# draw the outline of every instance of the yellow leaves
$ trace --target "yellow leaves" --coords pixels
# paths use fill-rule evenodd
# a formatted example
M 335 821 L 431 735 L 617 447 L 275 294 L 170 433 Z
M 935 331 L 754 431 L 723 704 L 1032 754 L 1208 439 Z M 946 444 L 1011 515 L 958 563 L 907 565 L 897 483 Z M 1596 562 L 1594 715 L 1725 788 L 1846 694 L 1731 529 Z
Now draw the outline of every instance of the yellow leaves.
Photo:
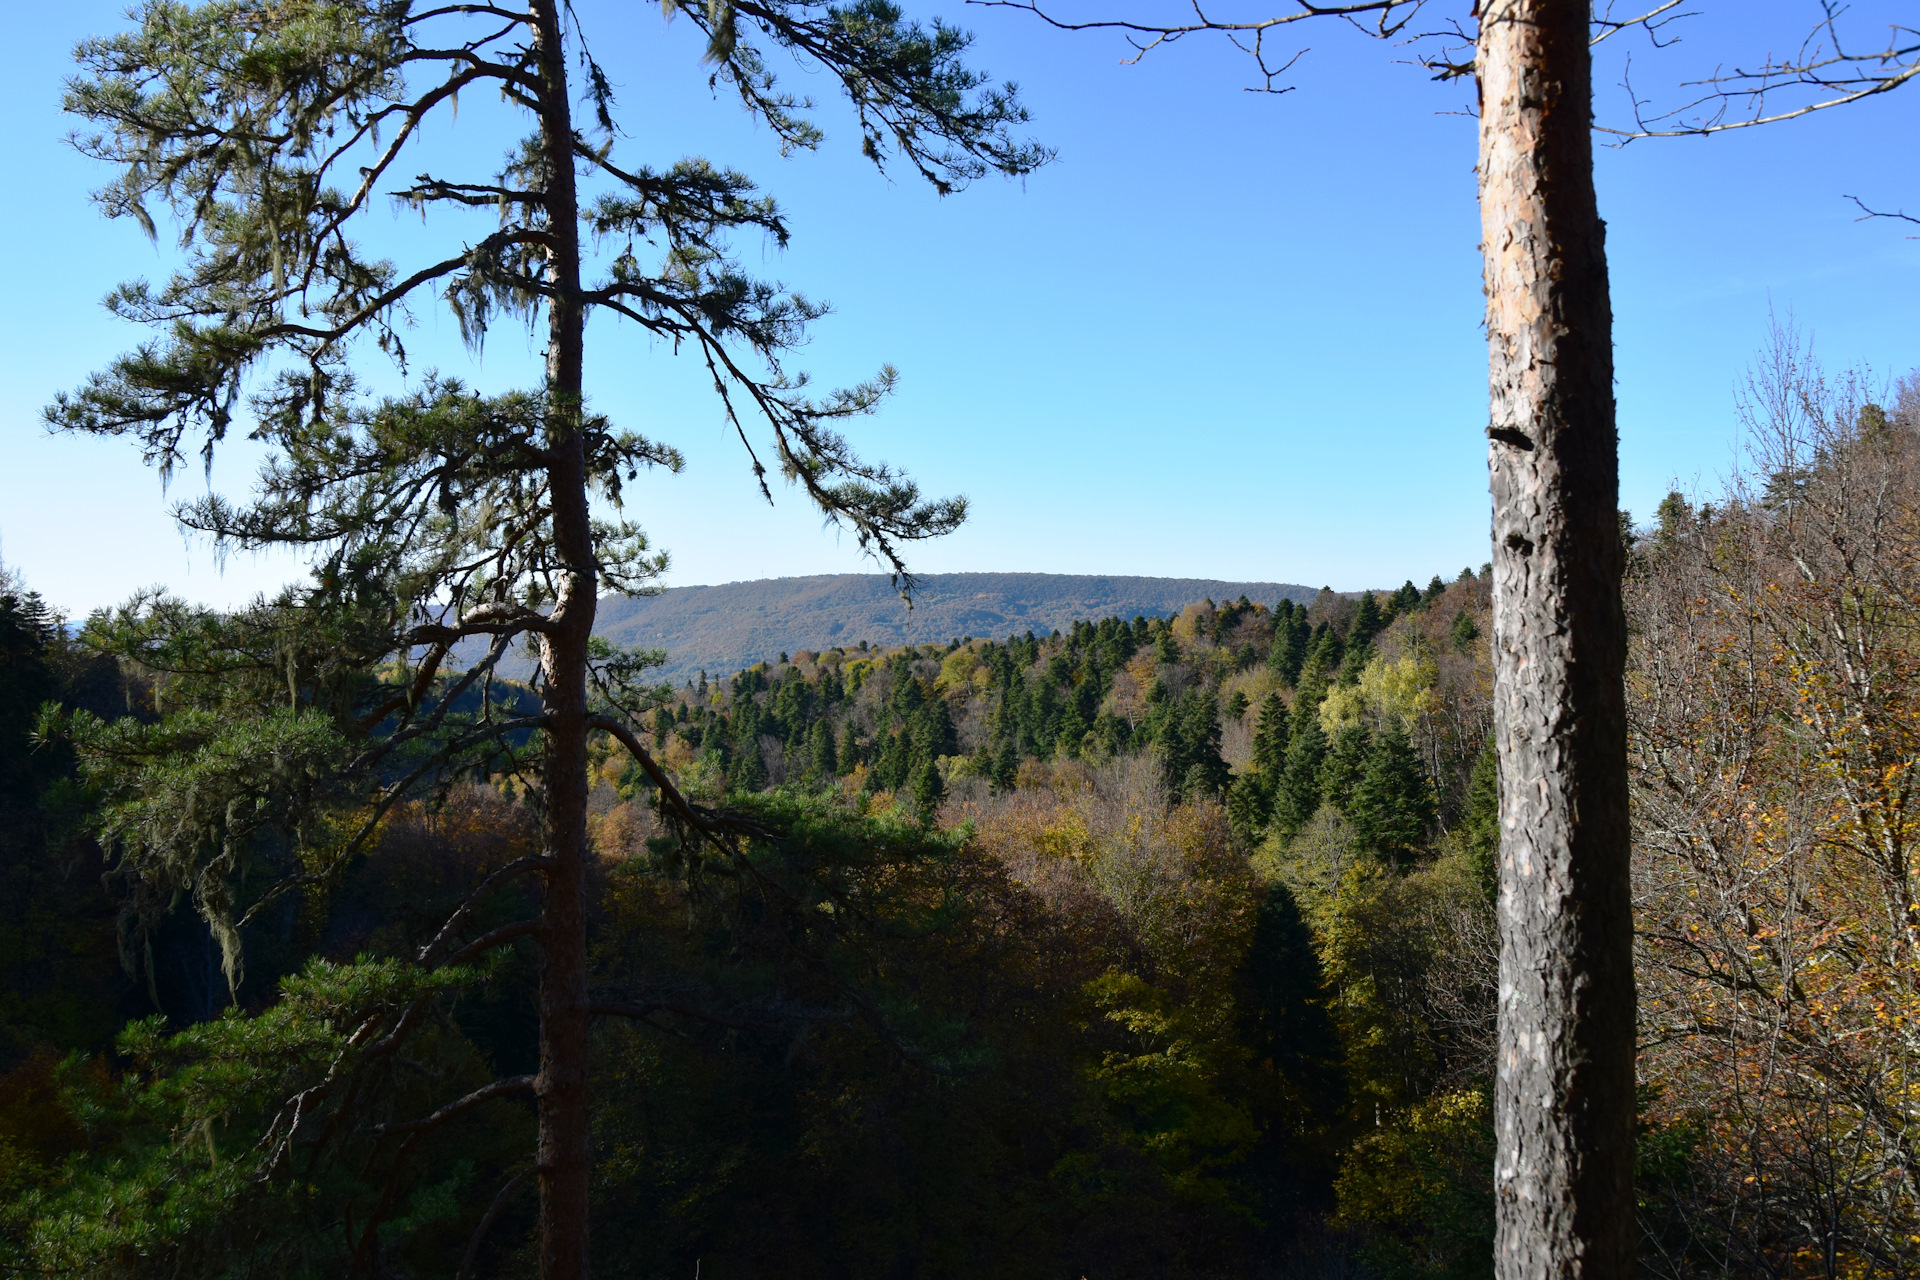
M 966 695 L 974 689 L 974 677 L 983 670 L 978 654 L 970 647 L 965 647 L 948 654 L 943 661 L 934 685 L 935 689 L 951 697 Z
M 1040 851 L 1051 857 L 1082 861 L 1092 858 L 1098 851 L 1097 845 L 1082 816 L 1070 811 L 1061 822 L 1041 828 L 1034 841 Z
M 1348 725 L 1359 723 L 1378 728 L 1393 718 L 1410 725 L 1435 705 L 1434 686 L 1439 673 L 1433 659 L 1410 654 L 1391 662 L 1377 658 L 1368 664 L 1355 685 L 1332 688 L 1320 708 L 1321 725 L 1331 738 Z

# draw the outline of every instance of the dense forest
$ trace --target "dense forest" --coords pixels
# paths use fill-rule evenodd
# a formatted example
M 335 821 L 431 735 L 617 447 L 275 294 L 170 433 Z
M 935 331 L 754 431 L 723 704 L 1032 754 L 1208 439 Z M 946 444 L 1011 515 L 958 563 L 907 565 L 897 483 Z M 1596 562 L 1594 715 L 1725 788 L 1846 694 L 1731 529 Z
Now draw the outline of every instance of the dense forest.
M 607 726 L 592 742 L 593 1242 L 598 1265 L 638 1275 L 1480 1276 L 1490 1269 L 1497 819 L 1490 723 L 1489 581 L 1467 570 L 1451 581 L 1291 601 L 1196 601 L 1174 618 L 1088 619 L 1054 634 L 791 653 L 741 671 L 648 686 L 657 655 L 601 651 Z M 535 892 L 513 874 L 538 848 L 537 734 L 496 732 L 488 755 L 375 816 L 343 808 L 326 831 L 230 817 L 232 901 L 210 913 L 211 883 L 167 879 L 116 854 L 149 827 L 211 802 L 188 766 L 165 796 L 129 760 L 233 696 L 189 646 L 193 610 L 153 598 L 72 626 L 13 579 L 0 602 L 5 990 L 0 992 L 0 1245 L 13 1269 L 91 1274 L 520 1275 L 531 1265 L 530 1106 L 514 1085 L 535 1070 L 534 945 L 512 934 Z M 1914 1078 L 1913 729 L 1920 713 L 1911 635 L 1920 614 L 1920 382 L 1876 403 L 1857 385 L 1801 381 L 1754 418 L 1755 477 L 1706 503 L 1676 495 L 1629 535 L 1642 1112 L 1639 1184 L 1644 1267 L 1651 1275 L 1897 1276 L 1920 1267 Z M 504 680 L 395 664 L 374 676 L 374 691 L 438 683 L 449 723 L 538 695 Z M 728 814 L 727 840 L 703 839 L 678 813 Z M 268 653 L 253 698 L 287 697 Z
M 1891 1277 L 1920 1273 L 1919 884 L 1920 385 L 1826 379 L 1784 340 L 1750 389 L 1748 459 L 1721 493 L 1670 495 L 1647 524 L 1619 512 L 1611 306 L 1588 128 L 1593 43 L 1631 26 L 1656 36 L 1671 2 L 1626 21 L 1548 0 L 1463 13 L 1433 71 L 1478 83 L 1489 356 L 1490 563 L 1381 592 L 1218 591 L 1177 611 L 1094 608 L 1055 631 L 987 608 L 927 636 L 794 633 L 778 661 L 688 675 L 672 655 L 608 639 L 668 568 L 638 520 L 643 474 L 682 471 L 683 404 L 645 392 L 628 422 L 603 408 L 642 346 L 690 371 L 769 501 L 776 478 L 911 595 L 910 553 L 970 514 L 848 438 L 897 388 L 893 366 L 829 388 L 798 364 L 826 304 L 755 272 L 796 228 L 751 176 L 678 143 L 719 137 L 623 90 L 597 53 L 632 33 L 592 6 L 148 0 L 113 33 L 80 42 L 63 101 L 104 213 L 166 240 L 162 280 L 124 280 L 105 307 L 146 334 L 45 404 L 47 428 L 126 442 L 165 479 L 198 461 L 210 484 L 171 513 L 218 554 L 285 553 L 311 572 L 237 608 L 202 607 L 156 588 L 77 620 L 0 568 L 0 1263 L 30 1276 L 354 1280 L 642 1277 L 1430 1277 L 1648 1274 Z M 1017 89 L 977 64 L 966 31 L 882 0 L 665 0 L 706 87 L 790 156 L 842 136 L 866 163 L 948 198 L 991 176 L 1025 182 L 1055 160 Z M 1912 78 L 1912 50 L 1894 47 L 1721 76 L 1706 97 L 1763 99 L 1780 79 L 1866 98 Z M 539 358 L 452 377 L 409 355 L 416 317 L 446 306 L 469 356 L 522 325 Z M 1419 3 L 1302 5 L 1293 18 L 1372 15 L 1394 36 Z M 235 444 L 260 465 L 245 496 L 210 483 Z M 1216 24 L 1129 28 L 1138 55 Z
M 595 1256 L 633 1275 L 1476 1276 L 1489 1272 L 1496 819 L 1485 576 L 1292 602 L 1198 601 L 1173 618 L 1101 618 L 1048 634 L 784 654 L 771 665 L 639 688 L 592 749 Z M 0 1220 L 9 1267 L 97 1274 L 519 1274 L 529 1265 L 528 1104 L 507 1085 L 537 1068 L 532 943 L 510 937 L 533 892 L 510 876 L 539 842 L 533 735 L 498 735 L 493 758 L 383 812 L 350 858 L 301 876 L 333 835 L 234 821 L 230 949 L 203 903 L 212 885 L 165 879 L 118 856 L 140 824 L 179 820 L 206 796 L 131 794 L 128 756 L 218 703 L 193 653 L 153 645 L 154 598 L 73 626 L 12 577 L 0 599 L 0 847 L 8 897 L 0 926 Z M 1910 381 L 1886 408 L 1849 387 L 1802 386 L 1754 426 L 1760 479 L 1703 504 L 1675 495 L 1630 540 L 1642 1048 L 1641 1218 L 1648 1274 L 1910 1275 L 1916 1258 L 1912 786 L 1920 696 L 1909 637 L 1920 609 L 1920 387 Z M 488 676 L 444 704 L 469 720 L 539 692 Z M 663 797 L 734 817 L 732 857 L 678 823 Z M 400 1052 L 368 1038 L 393 1013 L 411 1021 Z M 658 654 L 604 654 L 602 670 L 647 671 Z M 421 672 L 392 665 L 375 685 L 403 688 Z M 619 739 L 647 746 L 656 776 Z

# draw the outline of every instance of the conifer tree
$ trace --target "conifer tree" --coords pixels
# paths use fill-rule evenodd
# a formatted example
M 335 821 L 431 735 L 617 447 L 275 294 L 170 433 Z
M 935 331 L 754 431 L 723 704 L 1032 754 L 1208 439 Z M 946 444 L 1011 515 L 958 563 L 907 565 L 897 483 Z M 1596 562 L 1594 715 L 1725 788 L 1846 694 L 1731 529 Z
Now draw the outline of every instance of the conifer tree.
M 1170 627 L 1163 623 L 1156 641 L 1156 661 L 1163 663 L 1178 663 L 1181 658 L 1180 649 Z
M 1436 814 L 1431 786 L 1403 726 L 1395 721 L 1384 727 L 1369 743 L 1362 772 L 1354 783 L 1345 810 L 1359 842 L 1383 856 L 1403 864 L 1412 860 Z
M 851 774 L 864 757 L 854 722 L 850 718 L 846 723 L 837 753 L 838 772 L 843 776 Z
M 1275 795 L 1274 822 L 1284 834 L 1290 835 L 1304 826 L 1318 809 L 1322 799 L 1321 776 L 1329 743 L 1316 714 L 1293 726 L 1284 769 Z
M 923 826 L 932 826 L 940 804 L 945 794 L 945 784 L 937 766 L 930 758 L 916 768 L 912 777 L 914 811 Z
M 813 772 L 821 778 L 833 778 L 839 774 L 838 762 L 831 725 L 824 719 L 814 721 L 809 737 L 810 762 Z
M 124 653 L 168 674 L 182 700 L 161 728 L 67 724 L 113 806 L 103 831 L 131 876 L 190 891 L 238 972 L 240 878 L 254 850 L 292 847 L 330 867 L 351 856 L 391 806 L 442 779 L 507 762 L 538 783 L 543 851 L 511 869 L 545 882 L 538 917 L 461 945 L 464 911 L 419 961 L 428 971 L 523 936 L 538 941 L 540 1071 L 489 1089 L 532 1094 L 538 1110 L 539 1271 L 544 1280 L 580 1280 L 587 1274 L 587 739 L 595 728 L 615 732 L 657 783 L 664 778 L 628 728 L 646 661 L 592 650 L 597 593 L 643 590 L 664 562 L 619 510 L 624 486 L 646 467 L 678 468 L 678 452 L 592 411 L 587 319 L 620 320 L 702 362 L 741 441 L 765 431 L 773 468 L 898 572 L 902 544 L 952 529 L 965 510 L 854 454 L 837 427 L 879 405 L 894 374 L 818 398 L 784 361 L 821 308 L 745 273 L 732 254 L 736 233 L 786 242 L 782 212 L 743 175 L 694 157 L 660 168 L 624 159 L 617 101 L 576 13 L 565 4 L 418 6 L 381 0 L 152 0 L 125 34 L 85 42 L 66 105 L 89 124 L 80 149 L 119 170 L 100 204 L 153 232 L 171 214 L 187 260 L 164 286 L 123 285 L 108 305 L 158 335 L 48 410 L 58 429 L 131 438 L 165 475 L 194 453 L 209 465 L 232 431 L 258 439 L 272 452 L 251 505 L 211 497 L 175 508 L 179 520 L 232 552 L 290 546 L 312 556 L 313 580 L 228 619 L 145 596 L 108 632 Z M 713 77 L 786 147 L 816 147 L 823 135 L 770 69 L 791 54 L 846 91 L 868 156 L 904 165 L 947 193 L 989 172 L 1028 173 L 1047 156 L 1010 136 L 1024 111 L 962 62 L 968 38 L 944 24 L 925 29 L 878 0 L 837 9 L 793 0 L 747 0 L 715 6 L 670 0 L 666 10 L 702 33 Z M 501 320 L 530 326 L 545 345 L 545 376 L 536 387 L 484 393 L 447 377 L 415 377 L 403 393 L 378 398 L 352 366 L 371 346 L 407 368 L 408 315 L 443 302 L 476 350 Z M 495 95 L 526 122 L 498 163 L 463 172 L 464 152 L 435 149 L 462 96 Z M 401 266 L 368 254 L 354 237 L 394 201 L 423 215 L 436 248 Z M 492 686 L 495 665 L 519 641 L 538 651 L 537 699 L 455 713 L 457 697 Z M 376 1009 L 355 1044 L 391 1054 L 424 1019 L 429 995 Z M 325 1109 L 358 1097 L 350 1090 L 290 1110 L 289 1149 L 315 1159 L 310 1134 L 338 1132 Z M 662 786 L 673 820 L 724 845 L 731 827 Z M 372 814 L 361 835 L 315 848 L 327 814 Z M 366 1272 L 393 1204 L 356 1219 Z M 462 641 L 488 646 L 463 673 L 442 675 Z M 754 736 L 735 726 L 739 766 L 758 766 Z M 316 873 L 290 870 L 267 894 L 284 895 Z
M 1262 702 L 1253 744 L 1253 765 L 1270 778 L 1277 779 L 1285 766 L 1290 719 L 1288 710 L 1277 693 L 1270 692 Z
M 1361 594 L 1355 614 L 1348 628 L 1346 639 L 1347 648 L 1352 651 L 1369 645 L 1384 627 L 1385 619 L 1378 600 L 1373 591 L 1366 591 Z
M 1366 767 L 1374 737 L 1364 724 L 1353 723 L 1342 726 L 1331 738 L 1320 771 L 1319 788 L 1322 799 L 1350 815 L 1353 793 Z

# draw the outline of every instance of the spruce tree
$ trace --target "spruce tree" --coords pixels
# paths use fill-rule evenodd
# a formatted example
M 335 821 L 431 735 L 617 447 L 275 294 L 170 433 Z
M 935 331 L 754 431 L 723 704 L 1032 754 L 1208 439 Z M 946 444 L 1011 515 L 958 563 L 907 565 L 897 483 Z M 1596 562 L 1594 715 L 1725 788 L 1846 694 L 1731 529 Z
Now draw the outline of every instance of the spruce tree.
M 645 662 L 591 649 L 597 594 L 644 590 L 664 562 L 620 510 L 624 487 L 646 468 L 678 469 L 679 453 L 593 411 L 588 345 L 619 319 L 704 365 L 741 440 L 764 431 L 773 468 L 898 572 L 902 544 L 949 530 L 964 516 L 959 501 L 928 501 L 898 473 L 859 460 L 836 428 L 879 405 L 894 375 L 817 398 L 784 362 L 821 308 L 745 273 L 733 254 L 736 233 L 786 241 L 784 215 L 743 175 L 694 157 L 659 168 L 626 160 L 617 100 L 570 5 L 413 5 L 385 0 L 152 0 L 125 34 L 85 42 L 66 105 L 87 122 L 80 149 L 119 170 L 100 203 L 154 233 L 172 216 L 187 260 L 169 283 L 123 285 L 108 306 L 158 335 L 47 411 L 57 429 L 130 437 L 165 475 L 193 454 L 210 463 L 233 431 L 263 442 L 271 455 L 250 505 L 210 497 L 174 508 L 182 524 L 233 552 L 292 547 L 311 556 L 313 579 L 228 619 L 146 596 L 109 634 L 180 687 L 162 728 L 68 724 L 112 808 L 103 830 L 130 877 L 191 894 L 238 972 L 240 883 L 254 852 L 293 849 L 326 867 L 352 857 L 391 806 L 446 778 L 510 766 L 537 785 L 543 851 L 511 868 L 545 882 L 538 915 L 504 934 L 463 941 L 464 910 L 419 962 L 426 971 L 526 936 L 540 947 L 538 1073 L 488 1087 L 535 1098 L 542 1280 L 582 1280 L 587 1264 L 587 810 L 589 733 L 613 731 L 656 781 L 663 777 L 630 730 Z M 1009 135 L 1025 113 L 962 61 L 968 38 L 944 24 L 926 30 L 880 2 L 833 8 L 787 0 L 718 5 L 669 0 L 667 11 L 701 32 L 713 77 L 786 147 L 813 148 L 823 136 L 771 69 L 792 55 L 847 93 L 867 156 L 904 165 L 947 193 L 988 172 L 1027 173 L 1047 157 Z M 383 398 L 352 367 L 371 347 L 405 366 L 408 315 L 444 301 L 476 350 L 501 321 L 530 326 L 545 346 L 545 376 L 533 387 L 488 392 L 430 374 Z M 467 152 L 442 146 L 462 94 L 497 98 L 526 122 L 498 162 L 463 171 Z M 286 1147 L 309 1165 L 359 1121 L 327 1111 L 364 1102 L 356 1089 L 300 1097 Z M 396 202 L 423 216 L 435 248 L 399 266 L 367 253 L 354 236 Z M 391 1053 L 428 1021 L 420 1000 L 373 1006 L 354 1053 Z M 456 701 L 494 685 L 497 665 L 516 642 L 538 651 L 537 697 Z M 731 827 L 662 786 L 672 820 L 725 846 Z M 369 1270 L 391 1202 L 358 1210 L 353 1270 Z M 315 875 L 296 861 L 266 894 L 282 896 Z M 361 835 L 313 843 L 352 814 L 369 815 Z M 448 658 L 465 641 L 485 651 L 455 675 Z M 278 1148 L 256 1157 L 280 1177 Z

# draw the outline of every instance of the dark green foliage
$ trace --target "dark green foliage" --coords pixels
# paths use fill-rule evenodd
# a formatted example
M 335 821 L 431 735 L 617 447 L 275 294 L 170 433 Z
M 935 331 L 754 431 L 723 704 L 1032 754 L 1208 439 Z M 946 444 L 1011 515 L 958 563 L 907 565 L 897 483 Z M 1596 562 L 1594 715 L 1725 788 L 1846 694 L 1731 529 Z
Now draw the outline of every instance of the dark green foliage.
M 1374 737 L 1364 725 L 1355 723 L 1340 727 L 1329 744 L 1320 770 L 1319 791 L 1322 799 L 1345 812 L 1350 812 L 1352 795 L 1367 765 Z
M 1282 600 L 1276 608 L 1274 614 L 1274 633 L 1269 654 L 1269 666 L 1284 685 L 1291 687 L 1298 681 L 1307 660 L 1311 634 L 1307 610 L 1295 607 L 1291 601 Z
M 1284 771 L 1289 740 L 1290 713 L 1277 693 L 1269 693 L 1261 704 L 1253 745 L 1253 766 L 1270 777 L 1277 777 Z
M 73 753 L 62 744 L 34 742 L 36 720 L 43 704 L 107 715 L 125 712 L 127 687 L 117 668 L 69 638 L 35 594 L 11 594 L 0 577 L 0 1075 L 19 1067 L 36 1049 L 55 1058 L 70 1051 L 100 1052 L 110 1047 L 119 1015 L 148 1007 L 120 963 L 115 902 L 102 885 L 102 851 L 85 833 L 84 822 L 91 797 L 75 777 Z M 4 1162 L 4 1131 L 0 1131 L 0 1162 Z
M 1357 649 L 1370 644 L 1383 628 L 1388 620 L 1373 592 L 1367 591 L 1361 594 L 1356 612 L 1349 626 L 1345 640 L 1349 650 Z
M 1389 620 L 1400 615 L 1416 609 L 1422 602 L 1421 594 L 1410 578 L 1388 598 L 1384 614 Z
M 1330 1207 L 1336 1156 L 1335 1119 L 1347 1106 L 1344 1049 L 1330 1008 L 1331 1000 L 1309 929 L 1291 892 L 1284 885 L 1270 885 L 1262 898 L 1243 970 L 1242 1035 L 1255 1057 L 1280 1085 L 1262 1100 L 1271 1113 L 1268 1143 L 1253 1157 L 1251 1174 L 1263 1193 L 1261 1209 L 1271 1230 L 1284 1231 L 1300 1210 Z
M 1436 814 L 1431 784 L 1403 728 L 1395 722 L 1374 735 L 1366 751 L 1364 765 L 1343 808 L 1362 846 L 1404 865 L 1410 863 L 1420 849 Z
M 833 778 L 840 773 L 832 728 L 826 720 L 815 721 L 808 735 L 809 766 L 815 775 L 822 778 Z
M 1463 609 L 1455 617 L 1450 628 L 1451 641 L 1456 652 L 1464 653 L 1470 650 L 1474 641 L 1479 637 L 1480 631 L 1471 614 Z
M 1289 834 L 1302 828 L 1319 807 L 1322 800 L 1321 778 L 1329 747 L 1328 740 L 1315 715 L 1294 726 L 1287 751 L 1286 765 L 1277 788 L 1274 805 L 1274 822 L 1282 832 Z
M 1489 734 L 1476 758 L 1466 793 L 1465 809 L 1461 819 L 1461 831 L 1480 874 L 1490 899 L 1496 894 L 1498 881 L 1499 819 L 1498 758 L 1494 738 Z
M 1212 693 L 1196 690 L 1169 704 L 1161 739 L 1163 775 L 1170 795 L 1176 799 L 1223 795 L 1230 780 L 1230 771 L 1220 753 L 1221 735 L 1217 700 Z
M 945 792 L 944 782 L 937 766 L 932 760 L 927 760 L 916 768 L 912 781 L 914 810 L 923 825 L 932 825 Z

